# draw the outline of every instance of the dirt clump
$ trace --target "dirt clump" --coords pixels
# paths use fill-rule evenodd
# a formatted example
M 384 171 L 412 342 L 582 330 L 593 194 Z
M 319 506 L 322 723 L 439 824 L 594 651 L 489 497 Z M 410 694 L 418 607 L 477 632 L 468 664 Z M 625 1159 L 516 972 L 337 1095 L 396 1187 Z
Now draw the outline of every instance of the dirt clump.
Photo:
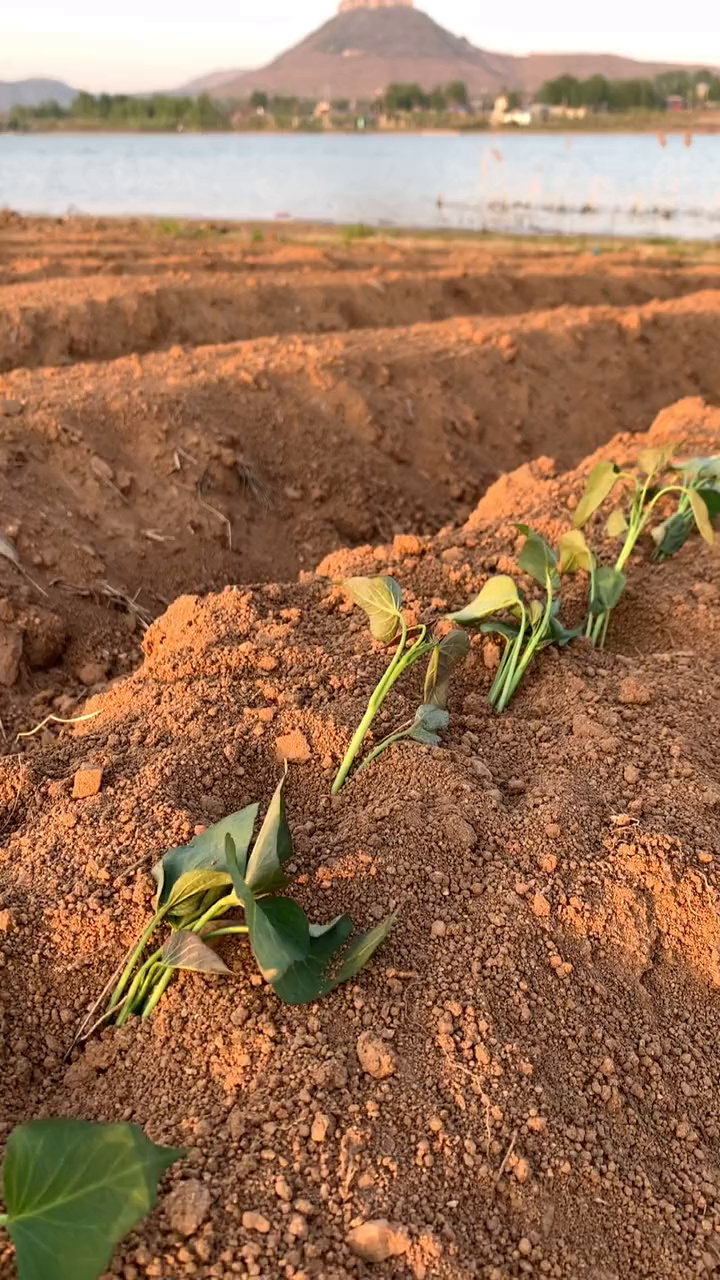
M 720 413 L 694 399 L 662 415 L 649 435 L 621 434 L 567 473 L 547 461 L 532 461 L 491 489 L 465 523 L 433 535 L 404 534 L 383 544 L 339 549 L 299 582 L 228 586 L 218 594 L 181 596 L 144 634 L 142 666 L 81 702 L 96 718 L 27 739 L 21 753 L 1 759 L 0 882 L 3 1126 L 43 1112 L 137 1121 L 153 1139 L 186 1148 L 186 1159 L 167 1175 L 159 1208 L 118 1250 L 111 1274 L 121 1277 L 361 1277 L 372 1265 L 385 1275 L 492 1280 L 535 1275 L 561 1280 L 687 1280 L 720 1267 L 720 841 L 720 774 L 713 716 L 720 689 L 720 558 L 694 537 L 671 562 L 658 566 L 641 547 L 628 565 L 629 583 L 602 653 L 581 642 L 541 656 L 507 713 L 498 718 L 486 703 L 492 674 L 480 636 L 451 684 L 450 726 L 440 748 L 398 743 L 330 800 L 333 774 L 387 659 L 334 582 L 347 573 L 394 573 L 410 610 L 433 618 L 466 602 L 493 572 L 512 568 L 519 544 L 515 521 L 526 517 L 552 538 L 567 527 L 590 466 L 602 456 L 632 463 L 641 447 L 674 434 L 692 452 L 720 452 Z M 154 859 L 197 829 L 256 799 L 267 801 L 279 775 L 277 743 L 303 738 L 308 758 L 289 764 L 288 809 L 295 840 L 296 894 L 313 919 L 326 920 L 347 909 L 362 928 L 395 911 L 398 919 L 385 947 L 359 979 L 309 1008 L 288 1008 L 273 997 L 240 944 L 222 944 L 232 979 L 184 975 L 171 985 L 152 1020 L 102 1032 L 65 1058 L 76 1028 L 149 915 Z M 397 685 L 375 728 L 378 737 L 412 714 L 423 692 L 414 677 Z M 73 778 L 88 766 L 103 772 L 99 793 L 73 800 Z M 568 597 L 569 613 L 583 608 L 580 580 Z

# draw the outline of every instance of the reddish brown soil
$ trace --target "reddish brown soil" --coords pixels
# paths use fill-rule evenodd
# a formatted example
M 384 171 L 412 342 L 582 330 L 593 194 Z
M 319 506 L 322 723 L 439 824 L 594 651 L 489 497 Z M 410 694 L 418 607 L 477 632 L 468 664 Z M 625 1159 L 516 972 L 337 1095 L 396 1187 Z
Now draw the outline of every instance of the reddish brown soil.
M 131 1119 L 189 1152 L 165 1182 L 160 1208 L 119 1250 L 112 1273 L 122 1277 L 357 1277 L 370 1274 L 491 1280 L 685 1280 L 720 1270 L 720 837 L 720 761 L 714 718 L 720 692 L 720 557 L 694 539 L 666 566 L 637 551 L 605 654 L 579 644 L 543 655 L 508 713 L 498 719 L 486 704 L 493 650 L 478 640 L 454 685 L 444 748 L 396 747 L 330 802 L 330 780 L 385 660 L 331 581 L 350 572 L 394 572 L 411 609 L 433 617 L 468 600 L 491 572 L 512 567 L 520 518 L 553 536 L 567 526 L 593 453 L 631 462 L 655 413 L 688 392 L 719 401 L 716 292 L 675 288 L 670 301 L 536 311 L 507 320 L 480 315 L 350 334 L 277 338 L 6 374 L 0 396 L 23 407 L 0 420 L 4 465 L 3 524 L 47 598 L 0 559 L 0 640 L 21 645 L 15 686 L 0 690 L 7 755 L 0 760 L 0 1132 L 38 1112 Z M 63 1061 L 76 1027 L 149 913 L 151 862 L 195 827 L 272 792 L 277 736 L 302 732 L 311 759 L 290 769 L 288 805 L 296 841 L 297 895 L 317 919 L 348 909 L 363 927 L 396 908 L 399 920 L 385 949 L 355 984 L 309 1009 L 287 1010 L 259 981 L 241 947 L 227 946 L 232 981 L 185 977 L 170 988 L 153 1022 L 105 1033 Z M 649 438 L 683 440 L 682 449 L 720 453 L 720 411 L 689 398 L 660 414 Z M 405 1255 L 372 1268 L 355 1258 L 345 1238 L 353 1225 L 380 1217 L 398 1223 L 410 1243 Z M 144 662 L 133 675 L 143 630 L 133 611 L 101 594 L 103 582 L 155 612 L 180 592 L 252 580 L 203 599 L 183 594 L 144 636 Z M 381 1082 L 361 1071 L 355 1047 L 362 1030 L 388 1041 L 396 1070 Z M 169 1192 L 196 1180 L 208 1193 L 203 1220 L 184 1238 Z M 100 712 L 95 719 L 14 742 L 13 733 L 52 711 Z M 379 730 L 407 716 L 421 692 L 416 679 L 397 686 Z M 104 768 L 100 795 L 72 800 L 73 775 L 83 762 Z M 25 265 L 42 256 L 42 228 L 20 225 Z M 407 246 L 416 273 L 441 248 Z M 617 286 L 634 265 L 604 261 Z M 0 1277 L 13 1276 L 11 1253 L 0 1246 Z M 582 610 L 579 580 L 570 593 L 569 614 Z M 523 274 L 516 258 L 486 268 Z M 267 1232 L 248 1225 L 247 1212 L 264 1215 Z M 287 284 L 289 245 L 277 250 Z M 199 497 L 229 517 L 228 530 Z

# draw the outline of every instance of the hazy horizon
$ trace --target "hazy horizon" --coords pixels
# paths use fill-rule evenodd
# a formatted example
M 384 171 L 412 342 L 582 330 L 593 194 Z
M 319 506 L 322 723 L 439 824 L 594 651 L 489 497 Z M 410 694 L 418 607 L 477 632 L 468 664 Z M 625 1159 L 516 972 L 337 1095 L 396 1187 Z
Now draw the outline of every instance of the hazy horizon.
M 148 22 L 146 0 L 125 0 L 122 13 L 109 15 L 97 11 L 96 0 L 67 0 L 63 7 L 63 32 L 51 30 L 57 15 L 44 0 L 26 0 L 21 10 L 3 16 L 0 27 L 0 80 L 54 78 L 91 91 L 138 92 L 177 88 L 186 82 L 219 70 L 262 66 L 335 14 L 335 0 L 268 0 L 262 12 L 236 17 L 236 0 L 214 0 L 206 6 L 206 19 L 199 23 L 194 0 L 155 0 L 152 21 Z M 549 12 L 528 0 L 518 0 L 512 9 L 513 27 L 503 11 L 488 10 L 481 16 L 472 0 L 416 0 L 416 5 L 455 34 L 463 35 L 480 48 L 516 54 L 535 52 L 613 53 L 642 60 L 720 66 L 720 24 L 713 17 L 717 0 L 698 0 L 690 30 L 673 31 L 651 0 L 636 0 L 632 29 L 628 30 L 627 0 L 611 0 L 591 12 L 579 12 L 575 0 L 557 0 Z

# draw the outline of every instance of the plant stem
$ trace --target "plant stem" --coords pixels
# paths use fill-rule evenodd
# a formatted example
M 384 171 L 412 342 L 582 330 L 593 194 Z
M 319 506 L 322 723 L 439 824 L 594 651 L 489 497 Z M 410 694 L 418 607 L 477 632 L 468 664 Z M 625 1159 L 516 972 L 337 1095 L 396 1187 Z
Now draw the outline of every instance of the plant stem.
M 108 1010 L 113 1009 L 118 1003 L 137 963 L 148 941 L 166 914 L 167 906 L 158 911 L 153 918 L 130 955 L 108 1004 Z
M 521 601 L 521 620 L 519 633 L 508 656 L 507 673 L 503 681 L 502 688 L 495 704 L 496 710 L 500 713 L 505 709 L 515 689 L 514 677 L 522 651 L 523 642 L 527 629 L 527 613 Z
M 150 1017 L 173 977 L 175 973 L 175 969 L 167 967 L 151 993 L 142 1011 L 142 1018 L 146 1019 Z
M 243 925 L 231 925 L 203 934 L 203 938 L 213 938 L 235 934 L 241 934 L 248 935 L 249 931 L 248 927 Z
M 236 896 L 233 892 L 215 903 L 205 911 L 205 913 L 192 923 L 188 925 L 188 931 L 200 933 L 206 924 L 227 911 L 241 905 Z
M 10 1221 L 9 1216 L 4 1214 L 0 1214 L 0 1227 L 6 1228 Z
M 425 642 L 427 627 L 423 625 L 419 628 L 420 634 L 407 653 L 405 652 L 408 630 L 406 620 L 401 617 L 401 636 L 392 661 L 378 683 L 369 701 L 367 709 L 352 738 L 332 786 L 331 794 L 336 795 L 342 787 L 363 744 L 374 718 L 391 689 L 401 674 L 433 647 Z
M 390 734 L 377 745 L 362 762 L 358 767 L 357 772 L 359 774 L 387 748 L 395 742 L 400 740 L 406 736 L 413 723 L 412 721 L 408 721 L 402 728 Z
M 116 1022 L 117 1026 L 123 1026 L 140 1002 L 139 997 L 147 986 L 146 979 L 152 972 L 162 954 L 162 949 L 157 949 L 144 963 L 134 977 L 126 996 Z

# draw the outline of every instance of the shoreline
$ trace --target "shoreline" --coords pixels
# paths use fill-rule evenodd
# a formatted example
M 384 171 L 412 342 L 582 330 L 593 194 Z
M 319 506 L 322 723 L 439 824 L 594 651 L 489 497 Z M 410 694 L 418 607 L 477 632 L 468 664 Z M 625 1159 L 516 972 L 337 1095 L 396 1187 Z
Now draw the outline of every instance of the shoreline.
M 75 127 L 71 129 L 57 128 L 43 128 L 19 130 L 0 127 L 0 136 L 23 138 L 39 136 L 88 137 L 131 136 L 172 137 L 228 136 L 265 138 L 279 136 L 325 137 L 433 137 L 508 136 L 658 136 L 720 136 L 720 123 L 702 124 L 690 122 L 676 122 L 666 125 L 656 122 L 639 125 L 635 122 L 603 127 L 586 127 L 582 123 L 567 121 L 561 125 L 503 126 L 479 126 L 460 129 L 437 128 L 357 129 L 322 129 L 304 128 L 282 129 L 186 129 L 180 130 L 127 128 L 109 129 Z

